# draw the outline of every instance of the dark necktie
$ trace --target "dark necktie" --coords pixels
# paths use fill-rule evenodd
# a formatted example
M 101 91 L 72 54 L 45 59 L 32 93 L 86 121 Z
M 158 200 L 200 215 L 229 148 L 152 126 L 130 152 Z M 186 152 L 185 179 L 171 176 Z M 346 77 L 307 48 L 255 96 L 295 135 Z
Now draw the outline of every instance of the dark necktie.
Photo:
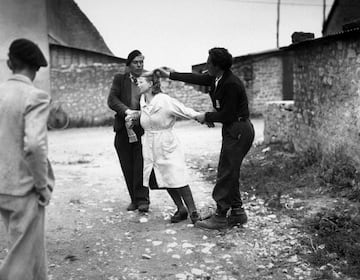
M 138 81 L 136 77 L 132 77 L 132 80 L 135 85 L 138 86 Z

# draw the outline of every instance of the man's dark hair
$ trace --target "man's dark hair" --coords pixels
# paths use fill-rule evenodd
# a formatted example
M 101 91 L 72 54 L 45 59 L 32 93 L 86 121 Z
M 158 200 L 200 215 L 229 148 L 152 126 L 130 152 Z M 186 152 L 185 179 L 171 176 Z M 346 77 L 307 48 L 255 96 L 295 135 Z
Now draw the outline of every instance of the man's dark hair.
M 216 47 L 209 50 L 209 54 L 210 60 L 214 66 L 218 66 L 220 69 L 225 71 L 230 69 L 232 65 L 233 60 L 232 56 L 228 51 L 228 50 L 224 48 L 220 48 Z
M 12 71 L 17 70 L 22 70 L 26 68 L 28 68 L 32 69 L 32 70 L 37 72 L 38 71 L 40 67 L 38 66 L 30 65 L 29 63 L 25 62 L 22 60 L 18 58 L 13 56 L 14 55 L 9 54 L 9 60 L 11 61 L 11 65 Z
M 142 53 L 138 50 L 132 50 L 134 51 L 130 52 L 126 61 L 126 66 L 129 66 L 134 59 L 136 57 L 140 55 L 142 55 Z

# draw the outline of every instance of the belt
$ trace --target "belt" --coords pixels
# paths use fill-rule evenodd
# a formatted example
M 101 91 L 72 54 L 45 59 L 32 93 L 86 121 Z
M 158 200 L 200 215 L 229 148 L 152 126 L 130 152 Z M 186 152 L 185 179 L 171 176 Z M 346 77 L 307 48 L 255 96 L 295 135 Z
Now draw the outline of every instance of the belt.
M 249 120 L 249 118 L 247 117 L 238 117 L 238 119 L 237 120 L 241 122 L 244 122 Z

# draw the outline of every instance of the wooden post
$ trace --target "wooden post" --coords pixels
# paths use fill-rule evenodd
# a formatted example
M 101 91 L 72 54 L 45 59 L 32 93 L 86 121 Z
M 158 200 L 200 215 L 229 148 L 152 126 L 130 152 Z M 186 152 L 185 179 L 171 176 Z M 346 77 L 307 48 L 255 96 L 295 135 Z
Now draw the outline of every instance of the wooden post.
M 276 38 L 276 47 L 279 48 L 279 31 L 280 15 L 280 1 L 282 0 L 278 0 L 277 5 L 277 23 Z

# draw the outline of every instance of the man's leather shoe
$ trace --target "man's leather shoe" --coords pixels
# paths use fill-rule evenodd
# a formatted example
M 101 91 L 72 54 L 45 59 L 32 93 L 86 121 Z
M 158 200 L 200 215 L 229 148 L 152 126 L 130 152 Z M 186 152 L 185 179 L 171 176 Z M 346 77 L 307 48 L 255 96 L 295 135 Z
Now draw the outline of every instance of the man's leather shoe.
M 209 218 L 205 220 L 199 221 L 195 223 L 195 226 L 200 228 L 207 229 L 216 229 L 218 230 L 225 229 L 228 227 L 227 220 L 226 216 L 220 215 L 216 213 Z
M 242 208 L 237 208 L 231 210 L 230 214 L 227 219 L 228 223 L 228 225 L 230 228 L 236 226 L 240 226 L 246 223 L 248 219 L 245 210 Z
M 139 207 L 134 203 L 130 203 L 126 209 L 128 211 L 134 211 Z
M 182 210 L 177 210 L 174 214 L 170 219 L 171 223 L 177 223 L 181 221 L 186 220 L 188 216 L 188 211 L 187 213 L 186 209 L 180 209 Z
M 149 210 L 149 205 L 147 204 L 141 204 L 138 206 L 138 210 L 141 212 L 148 212 Z

